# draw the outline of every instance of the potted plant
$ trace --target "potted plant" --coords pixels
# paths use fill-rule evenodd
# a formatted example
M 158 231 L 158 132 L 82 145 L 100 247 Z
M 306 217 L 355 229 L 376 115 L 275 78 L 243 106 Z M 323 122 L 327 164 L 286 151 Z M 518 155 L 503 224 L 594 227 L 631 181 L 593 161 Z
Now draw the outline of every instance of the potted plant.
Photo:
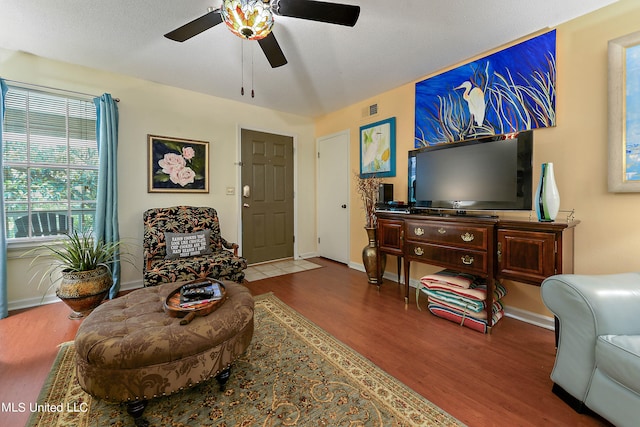
M 378 278 L 378 264 L 377 266 L 378 257 L 376 241 L 377 219 L 375 211 L 376 205 L 378 201 L 379 187 L 383 180 L 374 175 L 367 177 L 363 177 L 356 173 L 357 191 L 361 198 L 365 214 L 365 228 L 368 238 L 368 245 L 364 247 L 362 252 L 364 268 L 367 274 L 369 283 L 380 285 Z M 386 266 L 386 256 L 384 253 L 380 259 L 380 272 L 383 273 Z
M 91 232 L 87 231 L 81 233 L 75 232 L 66 234 L 67 238 L 53 244 L 37 248 L 26 253 L 38 252 L 31 264 L 38 263 L 43 257 L 54 258 L 54 264 L 48 264 L 40 278 L 39 288 L 46 279 L 52 283 L 47 290 L 59 283 L 55 295 L 68 305 L 74 312 L 68 317 L 75 319 L 84 317 L 102 302 L 112 285 L 112 274 L 111 267 L 115 261 L 115 255 L 120 254 L 122 242 L 106 242 L 101 239 L 96 241 Z M 129 262 L 128 254 L 124 252 L 123 260 Z

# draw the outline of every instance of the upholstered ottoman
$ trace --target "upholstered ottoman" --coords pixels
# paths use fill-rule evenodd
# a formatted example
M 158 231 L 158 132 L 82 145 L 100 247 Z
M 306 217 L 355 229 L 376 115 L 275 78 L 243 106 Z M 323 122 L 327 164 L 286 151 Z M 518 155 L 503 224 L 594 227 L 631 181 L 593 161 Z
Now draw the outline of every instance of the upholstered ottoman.
M 248 288 L 230 281 L 223 281 L 226 288 L 226 300 L 213 312 L 206 316 L 196 317 L 188 324 L 182 325 L 179 318 L 170 317 L 164 310 L 163 305 L 166 297 L 181 284 L 173 283 L 136 290 L 124 296 L 107 302 L 97 308 L 84 320 L 77 333 L 75 340 L 78 382 L 88 394 L 107 401 L 128 403 L 128 412 L 136 418 L 141 416 L 148 399 L 170 394 L 216 377 L 223 387 L 229 376 L 230 366 L 249 346 L 254 332 L 254 302 Z

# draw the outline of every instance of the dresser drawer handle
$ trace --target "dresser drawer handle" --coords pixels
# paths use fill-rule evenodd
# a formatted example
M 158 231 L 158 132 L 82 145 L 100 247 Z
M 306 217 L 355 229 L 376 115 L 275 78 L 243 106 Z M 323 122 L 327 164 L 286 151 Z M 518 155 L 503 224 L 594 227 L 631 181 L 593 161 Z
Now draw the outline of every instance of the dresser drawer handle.
M 424 250 L 420 247 L 415 247 L 414 249 L 414 253 L 418 256 L 422 256 L 424 254 Z
M 474 261 L 474 258 L 468 255 L 464 255 L 466 256 L 461 257 L 462 263 L 466 265 L 472 265 Z
M 421 236 L 424 235 L 424 229 L 420 227 L 416 227 L 414 230 L 414 234 L 417 236 Z
M 446 234 L 446 229 L 445 229 L 441 227 L 442 228 L 440 228 L 437 230 L 439 234 Z
M 460 236 L 463 241 L 466 242 L 471 242 L 473 241 L 475 237 L 474 234 L 468 232 Z

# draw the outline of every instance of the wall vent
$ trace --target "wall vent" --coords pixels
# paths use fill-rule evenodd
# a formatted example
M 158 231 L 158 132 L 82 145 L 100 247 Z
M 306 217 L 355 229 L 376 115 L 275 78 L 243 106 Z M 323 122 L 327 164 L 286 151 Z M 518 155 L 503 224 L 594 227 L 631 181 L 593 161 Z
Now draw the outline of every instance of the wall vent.
M 377 102 L 362 109 L 362 117 L 365 118 L 377 115 L 379 111 Z

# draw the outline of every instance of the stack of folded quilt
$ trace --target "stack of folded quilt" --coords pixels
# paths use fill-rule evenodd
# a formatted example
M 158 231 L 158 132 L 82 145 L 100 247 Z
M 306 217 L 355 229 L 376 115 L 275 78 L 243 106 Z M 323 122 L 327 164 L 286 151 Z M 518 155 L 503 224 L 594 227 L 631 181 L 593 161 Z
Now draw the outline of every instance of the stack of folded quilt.
M 480 332 L 487 333 L 488 327 L 486 305 L 486 295 L 487 291 L 486 280 L 475 276 L 446 269 L 434 274 L 428 275 L 421 278 L 416 296 L 416 300 L 419 309 L 418 297 L 421 292 L 426 294 L 428 298 L 428 309 L 432 314 L 455 322 Z M 495 325 L 504 315 L 504 309 L 501 299 L 508 293 L 502 284 L 496 283 L 494 289 L 492 312 L 492 324 Z

